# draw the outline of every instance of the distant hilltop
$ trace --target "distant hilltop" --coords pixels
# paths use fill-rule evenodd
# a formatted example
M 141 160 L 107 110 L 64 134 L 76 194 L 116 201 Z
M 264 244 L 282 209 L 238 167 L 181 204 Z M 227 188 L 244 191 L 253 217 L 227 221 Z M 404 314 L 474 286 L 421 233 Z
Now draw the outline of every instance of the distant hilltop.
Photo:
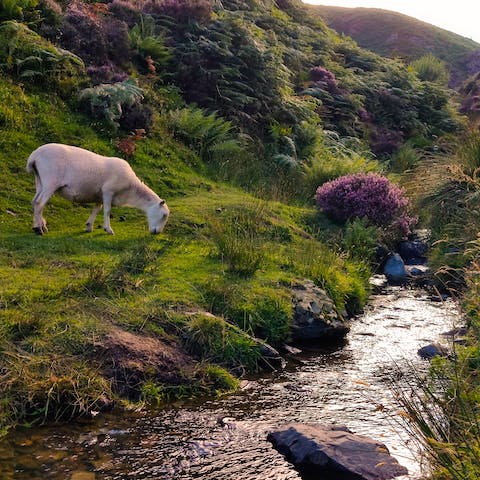
M 350 36 L 361 46 L 383 56 L 394 57 L 399 57 L 408 62 L 427 54 L 432 54 L 445 62 L 450 72 L 450 85 L 455 88 L 468 77 L 480 70 L 480 44 L 472 40 L 406 15 L 384 9 L 364 8 L 349 8 L 317 5 L 312 7 L 324 18 L 326 23 L 340 34 L 344 34 Z

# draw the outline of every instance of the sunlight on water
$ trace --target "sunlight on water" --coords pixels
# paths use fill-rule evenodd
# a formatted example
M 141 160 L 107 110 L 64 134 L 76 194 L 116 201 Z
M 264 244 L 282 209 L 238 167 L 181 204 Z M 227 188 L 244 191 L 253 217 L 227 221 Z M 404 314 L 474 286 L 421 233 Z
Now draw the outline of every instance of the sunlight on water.
M 398 370 L 402 373 L 396 381 L 408 385 L 412 378 L 412 366 L 418 371 L 429 366 L 416 355 L 418 348 L 438 339 L 439 334 L 454 327 L 460 321 L 457 307 L 454 302 L 435 303 L 429 300 L 424 292 L 391 288 L 386 295 L 374 296 L 366 313 L 352 323 L 352 329 L 345 344 L 329 351 L 305 352 L 291 362 L 285 371 L 247 382 L 243 391 L 238 394 L 197 405 L 177 405 L 152 413 L 146 412 L 124 416 L 106 415 L 93 424 L 41 429 L 16 433 L 0 444 L 0 478 L 7 480 L 63 479 L 76 478 L 80 480 L 105 479 L 178 479 L 293 480 L 301 477 L 266 441 L 267 431 L 293 421 L 345 424 L 355 433 L 363 434 L 385 443 L 393 455 L 411 471 L 407 479 L 420 478 L 419 454 L 413 442 L 399 426 L 399 409 L 389 385 Z

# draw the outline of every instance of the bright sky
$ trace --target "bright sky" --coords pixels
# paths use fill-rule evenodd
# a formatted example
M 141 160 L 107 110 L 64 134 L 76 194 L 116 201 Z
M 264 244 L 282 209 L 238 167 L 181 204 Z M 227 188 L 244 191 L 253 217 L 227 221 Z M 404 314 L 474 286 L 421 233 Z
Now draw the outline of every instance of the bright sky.
M 304 2 L 314 4 L 342 6 L 345 7 L 361 7 L 380 8 L 399 12 L 432 24 L 474 40 L 480 43 L 480 2 L 477 0 L 457 0 L 453 1 L 441 0 L 325 0 L 303 0 Z

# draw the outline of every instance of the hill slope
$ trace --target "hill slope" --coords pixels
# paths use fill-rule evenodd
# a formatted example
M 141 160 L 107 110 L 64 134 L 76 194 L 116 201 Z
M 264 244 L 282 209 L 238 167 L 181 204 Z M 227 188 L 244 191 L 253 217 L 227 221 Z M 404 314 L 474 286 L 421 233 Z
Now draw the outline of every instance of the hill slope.
M 349 35 L 361 46 L 382 55 L 392 57 L 399 57 L 409 61 L 429 53 L 445 61 L 451 71 L 451 85 L 457 85 L 466 78 L 480 69 L 480 45 L 472 40 L 400 13 L 381 9 L 367 8 L 348 8 L 328 6 L 315 6 L 314 8 L 325 20 L 327 24 L 341 34 Z

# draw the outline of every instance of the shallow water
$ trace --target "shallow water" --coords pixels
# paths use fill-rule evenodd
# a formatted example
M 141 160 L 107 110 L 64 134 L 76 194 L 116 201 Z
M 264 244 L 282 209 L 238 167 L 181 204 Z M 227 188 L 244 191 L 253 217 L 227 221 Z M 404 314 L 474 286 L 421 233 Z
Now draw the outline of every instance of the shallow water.
M 98 479 L 112 480 L 129 479 L 280 480 L 301 479 L 299 475 L 265 439 L 268 431 L 293 421 L 345 424 L 356 433 L 365 435 L 384 442 L 391 452 L 411 473 L 402 479 L 421 479 L 419 453 L 415 451 L 414 443 L 399 426 L 399 407 L 389 386 L 393 376 L 398 376 L 396 383 L 407 385 L 412 381 L 412 367 L 419 371 L 429 365 L 417 356 L 417 348 L 438 340 L 440 333 L 459 325 L 460 315 L 456 304 L 450 300 L 440 303 L 432 302 L 423 291 L 390 288 L 384 295 L 374 296 L 364 315 L 354 321 L 346 342 L 328 350 L 305 351 L 290 362 L 286 370 L 246 382 L 240 393 L 200 404 L 179 403 L 164 409 L 120 416 L 109 414 L 92 423 L 18 431 L 0 444 L 0 478 L 7 480 L 65 479 L 86 480 Z

